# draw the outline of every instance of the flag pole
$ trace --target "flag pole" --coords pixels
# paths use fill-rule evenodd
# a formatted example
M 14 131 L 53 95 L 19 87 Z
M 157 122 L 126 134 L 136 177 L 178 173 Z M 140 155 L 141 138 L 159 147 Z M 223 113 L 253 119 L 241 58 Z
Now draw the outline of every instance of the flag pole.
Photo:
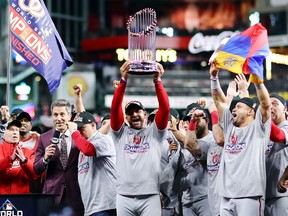
M 6 104 L 9 108 L 10 102 L 10 87 L 11 69 L 11 51 L 10 34 L 10 11 L 9 6 L 10 4 L 9 0 L 7 1 L 7 5 L 8 11 L 7 9 L 8 17 L 7 21 L 8 23 L 8 32 L 7 37 L 8 35 L 7 42 L 8 40 L 7 49 L 8 47 L 7 54 L 7 76 L 6 93 Z

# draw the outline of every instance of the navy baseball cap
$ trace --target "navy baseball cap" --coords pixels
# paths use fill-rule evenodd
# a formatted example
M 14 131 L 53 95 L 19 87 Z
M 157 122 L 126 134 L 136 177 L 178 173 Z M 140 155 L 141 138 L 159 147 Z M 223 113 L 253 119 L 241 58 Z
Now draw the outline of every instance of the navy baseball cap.
M 237 96 L 233 98 L 230 104 L 230 105 L 229 109 L 232 114 L 232 111 L 235 107 L 238 102 L 241 98 L 238 96 Z
M 74 119 L 74 123 L 78 124 L 77 125 L 77 128 L 81 128 L 83 125 L 92 123 L 92 122 L 96 123 L 95 117 L 90 113 L 85 111 L 83 112 L 77 113 Z
M 270 94 L 270 98 L 275 98 L 279 100 L 285 107 L 286 105 L 286 100 L 281 96 L 275 93 L 271 93 L 273 94 Z
M 195 108 L 198 110 L 202 110 L 204 113 L 203 119 L 204 118 L 206 119 L 209 118 L 209 115 L 207 111 L 207 110 L 201 107 L 199 108 Z M 192 114 L 184 116 L 185 117 L 181 120 L 186 121 L 190 121 L 190 120 L 192 116 Z
M 177 119 L 181 118 L 180 117 L 180 116 L 177 110 L 173 108 L 170 108 L 170 115 Z
M 17 126 L 15 127 L 21 128 L 22 125 L 20 121 L 18 120 L 14 120 L 10 122 L 9 122 L 7 126 L 7 130 L 8 129 L 12 126 Z
M 149 114 L 148 119 L 150 122 L 153 122 L 156 114 L 158 110 L 158 109 L 159 108 L 155 109 Z
M 110 118 L 110 114 L 108 114 L 102 117 L 104 118 L 101 119 L 101 123 L 106 120 L 109 120 Z
M 254 109 L 255 113 L 257 111 L 259 104 L 253 99 L 247 97 L 243 97 L 245 98 L 242 98 L 235 102 L 237 103 L 235 105 L 239 102 L 243 103 L 250 107 L 250 108 Z
M 140 109 L 145 110 L 145 109 L 141 102 L 133 100 L 133 101 L 128 102 L 125 107 L 125 113 L 127 114 L 132 107 L 136 107 Z
M 197 103 L 192 103 L 190 104 L 186 107 L 185 114 L 186 116 L 190 111 L 191 110 L 194 108 L 198 108 L 197 109 L 202 107 Z
M 10 115 L 11 117 L 15 115 L 17 116 L 21 113 L 25 111 L 21 110 L 23 109 L 17 108 L 13 110 L 12 111 Z
M 191 115 L 187 115 L 185 116 L 184 116 L 182 120 L 185 121 L 190 121 L 191 117 Z
M 25 112 L 21 112 L 21 113 L 17 115 L 16 119 L 20 121 L 21 121 L 21 119 L 25 118 L 29 121 L 31 122 L 32 120 L 31 115 L 30 117 L 29 113 Z

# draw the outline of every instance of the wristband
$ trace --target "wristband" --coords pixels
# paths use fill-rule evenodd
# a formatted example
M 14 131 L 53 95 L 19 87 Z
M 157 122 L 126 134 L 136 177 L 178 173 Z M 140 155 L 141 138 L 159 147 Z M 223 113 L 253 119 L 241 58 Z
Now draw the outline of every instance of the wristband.
M 20 160 L 20 164 L 24 164 L 28 161 L 26 157 L 25 158 L 22 162 L 22 160 Z
M 127 80 L 123 77 L 121 77 L 120 82 L 125 83 L 127 83 Z
M 154 78 L 153 81 L 154 83 L 161 82 L 161 78 L 159 76 L 158 78 Z
M 212 125 L 218 124 L 218 122 L 219 116 L 217 111 L 213 111 L 212 113 L 211 111 L 211 115 Z
M 196 123 L 192 118 L 189 123 L 189 125 L 188 129 L 191 131 L 195 131 L 196 127 Z
M 214 76 L 210 76 L 210 80 L 218 80 L 219 79 L 218 75 Z
M 217 89 L 221 89 L 218 77 L 217 79 L 211 79 L 211 88 L 212 90 Z
M 260 84 L 255 84 L 255 86 L 257 89 L 261 89 L 264 88 L 264 84 L 262 83 Z

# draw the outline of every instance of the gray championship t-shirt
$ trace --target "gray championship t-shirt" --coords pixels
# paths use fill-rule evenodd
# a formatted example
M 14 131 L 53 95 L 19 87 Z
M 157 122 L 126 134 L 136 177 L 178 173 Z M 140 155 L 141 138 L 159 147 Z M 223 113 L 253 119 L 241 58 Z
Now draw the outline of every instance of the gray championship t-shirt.
M 173 134 L 169 129 L 166 135 L 165 139 L 163 140 L 161 154 L 161 178 L 163 178 L 163 171 L 166 172 L 165 167 L 167 170 L 167 166 L 170 168 L 174 167 L 176 169 L 174 170 L 170 170 L 170 172 L 168 173 L 177 172 L 177 169 L 178 165 L 173 166 L 173 165 L 168 163 L 175 163 L 175 158 L 173 158 L 178 150 L 170 152 L 169 148 L 170 144 L 169 145 L 170 140 L 173 144 L 178 144 L 179 152 L 180 150 L 180 144 Z M 162 195 L 163 195 L 162 200 L 162 208 L 175 208 L 177 204 L 178 200 L 178 194 L 167 196 L 163 194 L 163 191 L 161 191 Z M 173 180 L 169 182 L 172 183 L 168 185 L 172 187 L 172 186 L 174 182 L 174 178 Z M 164 188 L 171 192 L 172 188 L 165 187 L 167 188 Z M 172 166 L 168 166 L 168 164 L 170 165 Z
M 287 141 L 288 135 L 288 121 L 284 121 L 277 125 L 277 126 L 282 129 L 285 134 L 286 138 L 286 143 L 278 143 L 270 142 L 267 148 L 266 153 L 267 157 L 266 162 L 267 184 L 266 187 L 266 199 L 270 199 L 280 197 L 287 197 L 288 195 L 288 190 L 284 193 L 282 193 L 278 192 L 277 188 L 277 184 L 284 172 L 286 167 L 288 166 L 288 139 Z
M 200 147 L 201 151 L 201 155 L 200 160 L 207 160 L 208 180 L 208 199 L 212 216 L 216 216 L 219 215 L 220 207 L 220 197 L 216 190 L 216 179 L 219 169 L 220 163 L 220 159 L 222 152 L 223 148 L 217 144 L 215 140 L 211 131 L 209 131 L 208 135 L 200 139 L 196 139 Z
M 246 197 L 265 196 L 266 178 L 265 153 L 267 144 L 270 142 L 271 118 L 269 118 L 263 125 L 260 109 L 257 110 L 255 120 L 248 126 L 239 128 L 233 125 L 233 116 L 228 108 L 223 111 L 223 125 L 225 141 L 219 170 L 217 178 L 217 190 L 221 196 L 228 198 L 239 198 Z
M 97 131 L 87 140 L 94 145 L 96 152 L 96 156 L 86 156 L 80 151 L 78 162 L 78 180 L 81 192 L 81 197 L 84 205 L 85 211 L 85 216 L 87 216 L 100 211 L 112 209 L 116 209 L 116 153 L 114 145 L 111 140 L 107 135 L 102 134 Z
M 183 191 L 182 198 L 182 202 L 183 206 L 187 206 L 193 203 L 203 199 L 207 198 L 207 171 L 205 165 L 206 164 L 203 164 L 198 160 L 186 149 L 182 149 L 183 154 L 185 159 L 185 163 L 184 163 L 182 168 L 183 172 L 187 173 L 186 179 L 188 188 L 187 190 Z
M 146 128 L 139 130 L 133 129 L 124 124 L 124 122 L 119 131 L 112 131 L 112 137 L 115 145 L 117 157 L 117 172 L 118 176 L 117 187 L 117 193 L 121 195 L 135 196 L 142 195 L 159 194 L 160 188 L 160 179 L 161 169 L 160 165 L 161 153 L 161 147 L 167 132 L 167 128 L 163 130 L 159 130 L 156 125 L 155 121 Z

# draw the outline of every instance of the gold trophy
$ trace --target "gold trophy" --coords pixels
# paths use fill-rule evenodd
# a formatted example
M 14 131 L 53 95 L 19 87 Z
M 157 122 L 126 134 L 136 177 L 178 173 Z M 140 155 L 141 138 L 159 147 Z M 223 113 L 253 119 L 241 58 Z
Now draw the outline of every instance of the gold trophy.
M 157 22 L 156 13 L 152 8 L 146 8 L 139 11 L 130 17 L 127 23 L 128 35 L 128 59 L 132 62 L 128 73 L 130 74 L 147 75 L 157 73 L 156 54 L 156 26 Z

